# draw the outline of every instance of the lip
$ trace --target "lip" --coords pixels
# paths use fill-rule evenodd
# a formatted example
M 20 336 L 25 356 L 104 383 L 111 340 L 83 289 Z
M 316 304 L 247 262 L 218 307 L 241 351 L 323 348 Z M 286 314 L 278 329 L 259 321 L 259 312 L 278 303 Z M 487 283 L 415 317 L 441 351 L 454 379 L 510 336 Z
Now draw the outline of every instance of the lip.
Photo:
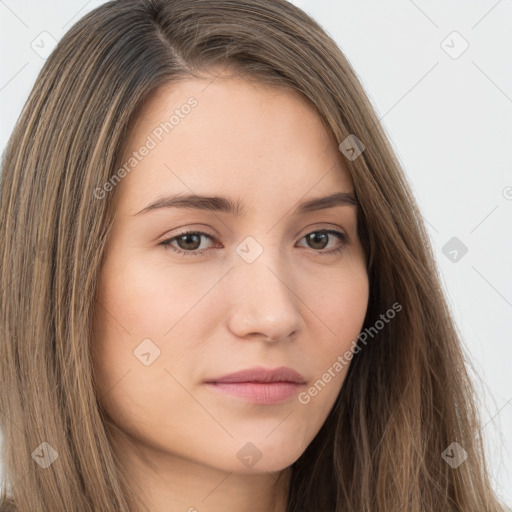
M 303 384 L 306 382 L 304 377 L 299 373 L 291 368 L 282 366 L 274 369 L 269 369 L 259 366 L 228 374 L 221 377 L 206 380 L 207 383 L 246 383 L 250 382 L 267 383 L 285 382 L 299 384 Z
M 206 380 L 205 383 L 211 388 L 222 393 L 233 395 L 251 403 L 267 405 L 282 403 L 294 396 L 306 381 L 302 375 L 291 368 L 285 367 L 281 367 L 273 369 L 269 369 L 262 367 L 256 367 L 243 370 L 220 377 Z

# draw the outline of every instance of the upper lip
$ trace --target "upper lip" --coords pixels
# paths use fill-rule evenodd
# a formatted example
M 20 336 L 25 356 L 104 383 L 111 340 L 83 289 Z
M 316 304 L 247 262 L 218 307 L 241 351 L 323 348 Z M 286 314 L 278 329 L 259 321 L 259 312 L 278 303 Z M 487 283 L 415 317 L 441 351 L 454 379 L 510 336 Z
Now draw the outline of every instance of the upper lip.
M 221 377 L 206 380 L 207 383 L 230 383 L 253 382 L 269 383 L 276 382 L 286 382 L 304 384 L 305 380 L 301 374 L 291 368 L 282 366 L 274 369 L 269 369 L 262 367 L 256 367 L 243 370 L 228 374 Z

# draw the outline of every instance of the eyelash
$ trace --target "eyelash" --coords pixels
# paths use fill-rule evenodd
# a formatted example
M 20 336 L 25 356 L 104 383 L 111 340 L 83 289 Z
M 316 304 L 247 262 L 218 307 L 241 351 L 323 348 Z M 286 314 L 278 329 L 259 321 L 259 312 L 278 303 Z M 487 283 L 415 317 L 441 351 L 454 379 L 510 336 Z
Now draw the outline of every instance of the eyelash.
M 186 256 L 196 256 L 198 255 L 202 256 L 208 249 L 200 251 L 197 250 L 193 251 L 185 251 L 172 246 L 171 242 L 183 236 L 192 234 L 197 235 L 202 235 L 213 240 L 215 239 L 209 234 L 202 231 L 190 230 L 178 234 L 159 243 L 159 245 L 164 246 L 164 248 L 169 249 L 174 252 Z M 326 229 L 320 229 L 306 234 L 301 239 L 313 233 L 325 233 L 337 236 L 341 243 L 339 247 L 326 251 L 315 251 L 321 255 L 330 255 L 340 253 L 343 251 L 348 243 L 347 236 L 342 232 Z

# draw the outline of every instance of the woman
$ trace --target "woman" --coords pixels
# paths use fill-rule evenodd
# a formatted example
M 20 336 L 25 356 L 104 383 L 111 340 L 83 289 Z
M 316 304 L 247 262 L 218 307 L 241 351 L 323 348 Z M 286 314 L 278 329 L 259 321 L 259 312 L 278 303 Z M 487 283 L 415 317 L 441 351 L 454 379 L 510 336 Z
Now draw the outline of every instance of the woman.
M 2 299 L 1 304 L 1 403 L 6 481 L 1 510 L 152 511 L 170 510 L 283 512 L 502 511 L 489 483 L 474 400 L 457 333 L 440 286 L 432 252 L 415 200 L 357 77 L 337 46 L 309 16 L 284 0 L 125 0 L 109 2 L 87 15 L 66 34 L 44 66 L 8 144 L 1 174 Z

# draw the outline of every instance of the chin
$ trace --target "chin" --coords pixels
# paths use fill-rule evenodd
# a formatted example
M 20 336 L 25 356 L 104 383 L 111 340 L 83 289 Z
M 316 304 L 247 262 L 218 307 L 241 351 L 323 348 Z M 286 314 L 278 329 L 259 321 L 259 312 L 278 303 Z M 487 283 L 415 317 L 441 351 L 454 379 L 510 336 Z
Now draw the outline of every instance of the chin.
M 233 450 L 235 457 L 228 460 L 223 457 L 227 466 L 224 470 L 246 474 L 269 473 L 281 471 L 291 466 L 304 452 L 306 446 L 296 443 L 287 445 L 284 440 L 276 436 L 274 440 L 270 441 L 271 433 L 270 438 L 251 441 L 248 439 L 234 441 L 235 448 L 227 449 L 223 454 Z

